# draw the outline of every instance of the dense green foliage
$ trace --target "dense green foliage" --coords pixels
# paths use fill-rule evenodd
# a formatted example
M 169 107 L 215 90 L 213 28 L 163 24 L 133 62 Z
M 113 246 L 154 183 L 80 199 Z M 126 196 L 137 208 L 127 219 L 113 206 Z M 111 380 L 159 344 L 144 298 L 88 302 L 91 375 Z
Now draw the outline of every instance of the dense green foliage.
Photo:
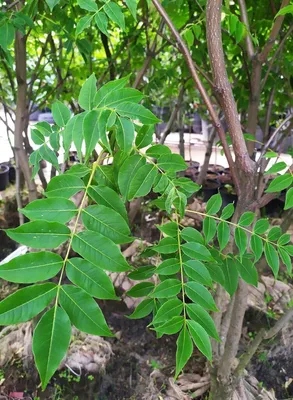
M 159 336 L 180 333 L 177 342 L 176 377 L 191 356 L 194 344 L 210 361 L 212 357 L 210 338 L 220 339 L 208 311 L 218 311 L 212 295 L 214 282 L 220 283 L 232 297 L 237 288 L 239 277 L 257 287 L 258 275 L 255 264 L 264 254 L 276 278 L 279 270 L 279 257 L 286 264 L 290 275 L 293 250 L 289 236 L 276 227 L 270 229 L 267 219 L 259 219 L 254 226 L 255 214 L 249 211 L 242 214 L 237 224 L 229 221 L 235 211 L 232 203 L 223 208 L 220 194 L 215 195 L 208 201 L 203 226 L 203 236 L 195 228 L 181 226 L 180 219 L 184 216 L 188 198 L 199 190 L 199 186 L 188 179 L 175 175 L 186 168 L 184 160 L 163 145 L 152 145 L 152 126 L 159 120 L 139 102 L 143 98 L 137 90 L 126 87 L 127 79 L 111 81 L 97 90 L 93 74 L 84 84 L 79 94 L 79 104 L 85 111 L 74 116 L 62 102 L 55 102 L 52 108 L 56 125 L 36 123 L 34 141 L 41 146 L 30 156 L 36 172 L 39 167 L 38 160 L 45 159 L 51 163 L 55 143 L 62 143 L 66 151 L 78 136 L 78 152 L 82 154 L 82 144 L 85 144 L 84 161 L 52 179 L 45 193 L 47 198 L 29 203 L 22 211 L 31 221 L 17 228 L 6 230 L 8 236 L 20 243 L 39 249 L 53 249 L 67 241 L 64 259 L 52 252 L 42 251 L 21 256 L 0 267 L 0 277 L 12 282 L 36 284 L 18 290 L 0 303 L 0 325 L 6 325 L 27 321 L 46 309 L 34 331 L 33 350 L 44 388 L 60 363 L 69 345 L 71 324 L 87 333 L 105 336 L 113 336 L 95 299 L 117 299 L 112 282 L 105 271 L 118 272 L 128 271 L 131 279 L 142 281 L 133 286 L 127 294 L 144 299 L 129 318 L 135 319 L 153 315 L 151 326 Z M 145 265 L 134 270 L 125 259 L 117 245 L 133 241 L 128 224 L 125 201 L 148 195 L 152 189 L 159 196 L 154 205 L 165 211 L 168 219 L 159 227 L 162 237 L 158 243 L 147 249 L 148 255 L 157 254 L 159 262 L 157 267 Z M 274 179 L 267 190 L 281 191 L 292 185 L 292 175 L 286 174 Z M 232 227 L 239 254 L 223 253 L 230 239 Z M 84 194 L 78 209 L 69 198 L 83 189 Z M 101 147 L 99 158 L 91 163 L 91 153 L 98 143 Z M 73 284 L 64 286 L 62 279 L 65 273 Z M 57 276 L 59 283 L 38 283 Z M 71 247 L 81 258 L 69 258 Z M 158 285 L 146 280 L 158 274 Z M 287 194 L 287 207 L 292 202 L 290 189 Z M 83 125 L 74 123 L 81 115 L 83 119 Z M 75 218 L 70 230 L 65 224 Z M 80 221 L 84 230 L 77 229 Z M 150 145 L 146 151 L 142 149 Z

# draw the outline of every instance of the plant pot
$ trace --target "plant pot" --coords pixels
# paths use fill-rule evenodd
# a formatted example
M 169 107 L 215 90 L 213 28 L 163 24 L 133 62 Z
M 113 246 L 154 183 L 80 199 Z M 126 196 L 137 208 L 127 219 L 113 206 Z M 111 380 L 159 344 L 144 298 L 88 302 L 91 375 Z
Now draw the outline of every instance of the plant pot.
M 222 208 L 223 208 L 228 205 L 228 204 L 233 203 L 236 205 L 238 198 L 236 194 L 228 190 L 226 190 L 228 189 L 224 187 L 220 189 L 220 193 L 222 198 Z
M 203 187 L 203 201 L 206 202 L 214 195 L 218 193 L 220 186 L 219 182 L 216 180 L 207 179 Z
M 3 164 L 1 164 L 0 167 L 0 191 L 1 191 L 5 190 L 9 183 L 9 167 L 7 165 Z
M 228 184 L 229 185 L 233 185 L 233 182 L 231 174 L 229 168 L 225 168 L 223 172 L 220 174 L 219 179 L 219 180 L 223 186 Z
M 199 174 L 198 170 L 194 168 L 187 168 L 185 172 L 184 176 L 190 179 L 195 182 L 196 182 Z
M 40 168 L 45 169 L 47 166 L 47 164 L 46 160 L 41 160 L 40 163 Z
M 218 178 L 219 176 L 217 172 L 214 172 L 210 170 L 208 170 L 206 176 L 206 180 L 215 181 L 219 182 L 218 181 Z

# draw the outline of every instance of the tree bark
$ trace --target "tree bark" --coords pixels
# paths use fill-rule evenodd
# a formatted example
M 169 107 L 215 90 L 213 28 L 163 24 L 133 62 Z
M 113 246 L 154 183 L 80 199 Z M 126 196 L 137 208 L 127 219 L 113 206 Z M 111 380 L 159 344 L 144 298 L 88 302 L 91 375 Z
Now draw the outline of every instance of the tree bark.
M 216 131 L 214 127 L 211 132 L 206 150 L 204 162 L 202 166 L 201 167 L 199 175 L 198 174 L 197 184 L 202 185 L 204 182 L 205 181 L 208 168 L 209 165 L 213 147 L 213 145 L 216 135 Z
M 21 33 L 18 30 L 15 35 L 15 61 L 16 67 L 17 89 L 16 111 L 15 116 L 14 146 L 15 150 L 16 164 L 17 168 L 20 168 L 24 176 L 28 189 L 29 201 L 34 201 L 37 197 L 37 192 L 35 183 L 31 177 L 31 170 L 29 166 L 28 159 L 24 146 L 23 139 L 23 132 L 28 122 L 27 93 L 26 64 L 26 37 Z

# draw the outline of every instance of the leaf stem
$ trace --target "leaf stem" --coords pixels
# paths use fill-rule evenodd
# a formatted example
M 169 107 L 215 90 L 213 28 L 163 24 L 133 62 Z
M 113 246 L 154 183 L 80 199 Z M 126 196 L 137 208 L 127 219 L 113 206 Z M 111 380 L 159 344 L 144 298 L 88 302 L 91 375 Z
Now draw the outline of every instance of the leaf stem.
M 177 234 L 178 246 L 178 250 L 180 269 L 181 280 L 182 294 L 183 310 L 184 320 L 184 324 L 186 324 L 186 307 L 185 296 L 184 277 L 183 264 L 181 246 L 180 233 L 179 224 L 179 220 L 177 212 L 176 214 Z
M 94 177 L 95 172 L 97 168 L 104 159 L 104 157 L 105 153 L 102 151 L 99 156 L 97 160 L 92 164 L 92 170 L 81 201 L 76 218 L 75 223 L 70 235 L 70 239 L 68 244 L 66 253 L 64 258 L 59 280 L 58 284 L 56 297 L 55 306 L 56 307 L 58 303 L 60 290 L 63 277 L 65 270 L 66 264 L 68 260 L 70 252 L 72 246 L 72 242 L 77 230 L 78 226 L 79 219 L 85 202 L 87 197 L 87 193 L 90 186 Z

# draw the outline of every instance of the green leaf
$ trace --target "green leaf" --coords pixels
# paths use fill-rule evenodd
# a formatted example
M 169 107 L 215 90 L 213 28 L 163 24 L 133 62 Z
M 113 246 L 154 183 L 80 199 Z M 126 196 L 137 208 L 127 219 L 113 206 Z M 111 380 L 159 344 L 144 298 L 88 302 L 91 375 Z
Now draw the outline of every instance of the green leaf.
M 128 198 L 129 188 L 132 179 L 140 167 L 144 165 L 146 161 L 145 160 L 144 158 L 139 155 L 134 155 L 132 156 L 131 156 L 127 159 L 125 161 L 122 165 L 119 171 L 118 178 L 118 183 L 120 191 L 125 200 Z
M 129 242 L 133 240 L 129 237 L 130 231 L 129 227 L 124 218 L 118 213 L 112 209 L 101 205 L 94 205 L 86 208 L 82 210 L 82 220 L 85 227 L 89 230 L 100 233 L 110 239 L 117 244 L 121 244 Z
M 108 19 L 105 13 L 101 11 L 95 14 L 95 22 L 99 30 L 107 36 L 109 36 L 108 29 Z
M 198 243 L 189 242 L 191 243 L 186 243 L 182 245 L 182 250 L 184 254 L 191 258 L 197 259 L 203 261 L 211 261 L 212 257 L 210 252 L 207 248 L 202 245 Z
M 145 125 L 141 126 L 137 133 L 136 139 L 135 140 L 135 144 L 138 150 L 139 149 L 143 148 L 151 144 L 153 140 L 154 129 L 154 125 Z
M 193 352 L 193 344 L 186 326 L 184 326 L 177 340 L 176 345 L 177 343 L 176 360 L 176 368 L 175 379 L 177 378 L 179 374 L 182 370 L 191 356 Z
M 259 234 L 263 234 L 268 230 L 270 225 L 268 220 L 266 219 L 259 219 L 256 223 L 254 227 L 254 233 Z
M 98 7 L 94 0 L 78 0 L 77 2 L 78 4 L 81 8 L 91 12 L 95 12 L 98 11 Z
M 224 282 L 223 286 L 228 293 L 232 297 L 235 292 L 236 292 L 238 285 L 238 269 L 235 260 L 230 258 L 227 258 L 223 264 L 222 269 L 224 276 Z
M 191 260 L 184 263 L 184 270 L 186 274 L 190 279 L 200 283 L 204 285 L 212 287 L 212 280 L 208 270 L 207 269 L 204 265 L 204 264 L 197 260 Z
M 251 236 L 250 245 L 251 249 L 254 254 L 255 258 L 255 262 L 256 262 L 261 258 L 263 251 L 263 242 L 261 238 L 255 235 L 253 235 Z
M 206 268 L 207 268 L 213 281 L 214 281 L 220 284 L 220 285 L 224 286 L 225 282 L 225 278 L 221 267 L 219 264 L 213 263 L 208 263 L 207 265 L 206 263 Z
M 213 360 L 212 359 L 212 350 L 210 340 L 205 330 L 201 325 L 196 322 L 192 320 L 187 320 L 187 322 L 188 328 L 195 345 L 199 349 L 202 354 L 206 356 L 209 361 Z
M 119 104 L 115 107 L 117 112 L 122 116 L 127 117 L 134 120 L 138 119 L 142 124 L 151 125 L 149 124 L 154 124 L 161 121 L 152 113 L 152 112 L 140 104 L 130 103 L 131 102 L 127 102 Z
M 92 20 L 94 15 L 93 14 L 89 14 L 79 19 L 77 23 L 76 30 L 76 36 L 77 36 L 81 33 L 87 28 L 90 26 Z
M 60 170 L 58 160 L 58 159 L 55 153 L 45 144 L 43 144 L 39 149 L 39 153 L 41 157 L 41 159 L 45 160 L 52 164 L 59 172 Z
M 207 244 L 208 243 L 213 239 L 215 235 L 217 230 L 217 226 L 216 222 L 213 218 L 209 217 L 205 217 L 204 221 L 203 222 L 203 230 L 206 240 Z
M 181 283 L 182 282 L 177 279 L 167 279 L 165 280 L 155 287 L 154 291 L 149 295 L 150 297 L 159 298 L 169 298 L 175 296 L 180 292 L 181 288 Z
M 107 325 L 102 312 L 95 300 L 87 293 L 83 290 L 72 285 L 62 285 L 60 292 L 60 304 L 61 306 L 69 316 L 70 320 L 75 327 L 80 330 L 87 333 L 99 336 L 113 336 Z
M 44 199 L 36 200 L 28 204 L 25 208 L 20 210 L 25 216 L 32 220 L 44 220 L 52 222 L 56 222 L 65 223 L 72 219 L 76 215 L 77 211 L 75 204 L 71 201 L 67 199 L 63 198 L 50 198 Z
M 275 278 L 277 278 L 279 270 L 279 257 L 277 252 L 273 245 L 267 242 L 266 242 L 264 247 L 264 251 L 265 257 L 269 266 L 270 266 L 273 272 Z
M 70 229 L 66 226 L 60 223 L 55 222 L 41 221 L 35 221 L 33 222 L 26 223 L 16 228 L 6 230 L 7 235 L 12 239 L 24 245 L 38 249 L 47 248 L 55 248 L 70 238 Z
M 162 334 L 167 334 L 169 335 L 177 333 L 182 328 L 184 320 L 183 316 L 175 316 L 161 325 L 155 327 L 154 330 Z
M 178 242 L 176 239 L 169 237 L 161 239 L 159 243 L 159 244 L 153 247 L 153 249 L 157 252 L 161 254 L 170 254 L 176 252 L 178 249 Z
M 146 155 L 150 157 L 157 158 L 158 158 L 163 155 L 171 155 L 171 151 L 169 147 L 168 147 L 164 145 L 158 144 L 152 146 L 146 150 Z
M 292 184 L 293 180 L 293 176 L 290 174 L 285 174 L 280 176 L 279 176 L 272 181 L 269 186 L 266 190 L 266 192 L 270 193 L 275 192 L 279 192 L 283 190 L 288 188 Z
M 132 148 L 133 143 L 134 139 L 134 126 L 132 122 L 128 119 L 122 117 L 118 117 L 117 119 L 116 126 L 117 124 L 116 138 L 118 145 L 120 149 L 126 152 L 130 152 Z
M 198 230 L 195 229 L 190 227 L 185 227 L 181 232 L 181 237 L 187 242 L 194 242 L 202 244 L 204 244 L 204 240 L 201 234 Z
M 62 133 L 63 137 L 63 145 L 66 153 L 68 153 L 70 149 L 72 140 L 73 140 L 75 146 L 78 154 L 78 158 L 82 161 L 82 155 L 81 151 L 83 139 L 83 122 L 84 118 L 87 113 L 83 111 L 83 113 L 76 115 L 68 121 Z
M 219 193 L 214 195 L 208 200 L 206 207 L 206 210 L 207 214 L 214 215 L 219 211 L 222 205 L 222 199 L 220 194 Z
M 54 8 L 58 3 L 59 5 L 60 0 L 46 0 L 46 4 L 47 3 L 49 7 L 51 12 L 52 12 Z
M 246 233 L 242 228 L 238 227 L 236 227 L 235 232 L 235 241 L 236 245 L 238 248 L 241 255 L 244 254 L 247 248 L 247 243 L 248 241 Z
M 86 166 L 82 164 L 74 164 L 70 169 L 65 172 L 65 174 L 69 175 L 73 175 L 81 178 L 85 177 L 85 176 L 90 174 L 91 170 Z
M 293 207 L 293 188 L 291 188 L 287 191 L 286 196 L 285 205 L 284 210 L 287 210 Z
M 45 142 L 45 139 L 42 133 L 36 129 L 31 129 L 31 137 L 32 141 L 36 144 L 41 145 Z
M 221 218 L 225 220 L 226 220 L 230 218 L 234 213 L 235 209 L 233 204 L 231 203 L 224 207 L 223 211 L 222 209 Z
M 186 206 L 187 206 L 187 198 L 185 194 L 181 192 L 177 191 L 177 196 L 174 200 L 174 205 L 176 210 L 179 214 L 181 218 L 184 218 Z
M 264 156 L 264 158 L 274 158 L 278 157 L 278 154 L 276 152 L 272 151 L 268 151 Z
M 239 21 L 238 20 L 236 27 L 235 35 L 236 43 L 236 44 L 240 43 L 243 38 L 245 37 L 246 33 L 247 33 L 245 24 Z
M 100 138 L 100 136 L 103 129 L 105 133 L 106 128 L 107 116 L 102 112 L 98 110 L 93 110 L 85 114 L 83 121 L 83 134 L 85 142 L 86 148 L 86 152 L 85 157 L 87 162 L 92 152 L 95 148 Z
M 69 109 L 61 102 L 58 100 L 54 102 L 52 106 L 52 112 L 55 123 L 60 127 L 64 127 L 71 117 L 71 113 Z
M 284 234 L 282 235 L 281 235 L 277 242 L 278 246 L 282 246 L 288 244 L 291 240 L 291 235 L 289 234 Z
M 125 0 L 126 4 L 134 18 L 136 20 L 137 3 L 137 0 Z
M 12 43 L 14 39 L 14 36 L 15 30 L 12 24 L 7 21 L 5 21 L 0 27 L 0 45 L 4 51 L 7 51 L 7 49 Z
M 99 185 L 106 186 L 107 186 L 113 189 L 116 189 L 116 184 L 114 174 L 114 170 L 112 165 L 101 165 L 103 166 L 98 165 L 98 168 L 95 173 L 95 181 L 99 183 Z
M 50 134 L 49 141 L 51 146 L 56 152 L 59 151 L 60 147 L 60 138 L 61 136 L 59 132 L 53 132 Z M 57 166 L 58 164 L 58 158 L 57 160 Z
M 98 91 L 95 96 L 94 103 L 95 106 L 99 107 L 105 97 L 111 95 L 109 94 L 113 92 L 124 87 L 129 80 L 130 76 L 129 74 L 128 76 L 127 76 L 123 78 L 111 81 L 102 86 Z
M 265 171 L 264 175 L 277 173 L 289 167 L 287 165 L 284 161 L 281 162 L 275 163 L 271 168 L 266 171 Z
M 186 170 L 187 166 L 187 165 L 182 157 L 178 154 L 168 154 L 166 155 L 161 155 L 158 159 L 158 166 L 163 170 L 169 172 L 175 172 L 182 171 Z
M 194 302 L 197 303 L 203 307 L 208 310 L 214 311 L 218 311 L 215 303 L 213 298 L 211 294 L 205 287 L 200 284 L 196 282 L 189 282 L 185 283 L 185 288 L 187 296 Z
M 286 251 L 282 248 L 278 248 L 279 254 L 283 263 L 286 265 L 287 270 L 290 275 L 292 274 L 292 263 L 290 257 Z
M 229 30 L 231 35 L 233 35 L 235 32 L 237 24 L 239 21 L 238 17 L 235 15 L 231 13 L 229 16 Z
M 273 227 L 272 227 L 268 233 L 268 236 L 267 236 L 270 241 L 274 241 L 278 240 L 281 236 L 282 235 L 282 231 L 280 227 L 279 226 L 275 226 Z
M 43 121 L 35 124 L 34 127 L 35 128 L 45 136 L 49 137 L 53 131 L 51 125 L 47 122 Z
M 250 259 L 246 257 L 242 257 L 242 259 L 240 260 L 235 260 L 240 275 L 242 279 L 246 282 L 251 285 L 254 285 L 256 288 L 258 285 L 258 273 L 256 268 L 254 264 Z
M 85 290 L 89 294 L 99 299 L 107 299 L 118 300 L 111 280 L 107 274 L 102 270 L 91 263 L 81 258 L 72 258 L 67 261 L 66 268 L 66 272 L 67 276 L 71 282 Z
M 45 283 L 26 287 L 18 290 L 0 302 L 0 325 L 12 325 L 28 321 L 37 315 L 48 306 L 56 295 L 57 287 L 54 283 Z
M 118 213 L 128 222 L 128 218 L 126 209 L 124 204 L 118 194 L 112 189 L 106 186 L 102 186 L 98 185 L 100 186 L 90 186 L 88 190 L 88 193 L 91 198 L 99 204 L 105 206 L 114 210 Z
M 63 259 L 57 254 L 43 251 L 45 252 L 34 252 L 19 256 L 4 264 L 0 264 L 0 277 L 8 281 L 16 283 L 33 283 L 50 279 L 56 275 L 62 267 L 63 263 Z
M 123 13 L 121 10 L 121 9 L 116 3 L 112 2 L 109 2 L 104 5 L 104 10 L 107 15 L 108 15 L 109 19 L 116 23 L 124 32 L 125 29 L 125 21 Z
M 247 211 L 249 212 L 245 212 L 240 218 L 238 224 L 241 226 L 247 226 L 251 225 L 255 217 L 255 214 L 253 212 Z
M 44 314 L 38 323 L 34 331 L 32 346 L 32 349 L 37 367 L 39 372 L 42 384 L 42 388 L 44 389 L 59 366 L 68 349 L 71 337 L 71 324 L 68 316 L 64 310 L 59 307 L 55 306 Z
M 175 299 L 166 300 L 168 301 L 164 302 L 158 310 L 152 322 L 152 324 L 156 324 L 164 322 L 176 316 L 180 315 L 183 309 L 183 305 L 182 301 L 177 298 L 173 298 Z
M 142 282 L 134 286 L 127 292 L 127 296 L 137 298 L 148 296 L 150 292 L 154 289 L 154 283 L 150 282 Z
M 284 248 L 289 255 L 292 256 L 293 256 L 293 245 L 286 245 Z
M 130 182 L 129 187 L 127 199 L 130 200 L 134 198 L 146 196 L 150 192 L 156 176 L 157 174 L 157 168 L 151 164 L 147 164 L 140 167 L 135 173 Z
M 156 272 L 157 274 L 162 275 L 172 275 L 177 273 L 180 269 L 180 264 L 178 259 L 172 258 L 164 261 L 157 267 Z
M 93 107 L 93 103 L 95 95 L 97 91 L 97 87 L 96 85 L 97 81 L 94 72 L 83 84 L 79 94 L 78 100 L 79 106 L 85 110 L 90 111 Z M 84 2 L 88 3 L 88 0 L 78 0 Z M 96 6 L 97 7 L 95 2 L 91 2 Z
M 133 280 L 138 280 L 138 281 L 146 279 L 148 279 L 153 276 L 154 272 L 155 274 L 156 267 L 151 265 L 147 266 L 141 266 L 134 271 L 130 272 L 128 275 L 129 278 Z
M 154 307 L 154 300 L 152 299 L 144 299 L 141 303 L 140 302 L 134 311 L 131 315 L 127 316 L 127 318 L 132 319 L 138 319 L 143 318 L 150 314 L 153 311 Z
M 59 175 L 50 180 L 45 193 L 48 198 L 53 198 L 51 197 L 60 198 L 68 198 L 72 196 L 78 192 L 85 189 L 84 183 L 81 179 L 76 176 L 70 175 Z
M 223 221 L 221 221 L 218 226 L 218 228 L 217 235 L 221 251 L 226 247 L 229 242 L 230 238 L 230 229 L 227 223 Z
M 161 225 L 157 225 L 157 228 L 166 235 L 169 236 L 173 237 L 177 237 L 178 231 L 178 227 L 177 223 L 173 222 L 168 222 L 168 223 Z
M 121 88 L 119 89 L 111 92 L 107 95 L 104 97 L 99 106 L 99 107 L 103 106 L 105 107 L 114 108 L 114 109 L 122 103 L 138 103 L 145 97 L 141 92 L 136 89 L 132 88 Z
M 202 326 L 209 336 L 213 337 L 216 340 L 220 342 L 220 339 L 217 332 L 214 322 L 212 318 L 206 310 L 199 305 L 197 304 L 187 304 L 186 307 L 188 316 L 193 320 Z
M 293 5 L 290 5 L 286 6 L 280 9 L 278 13 L 275 16 L 276 19 L 279 16 L 291 13 L 292 15 L 293 13 Z
M 73 250 L 92 263 L 97 266 L 108 271 L 117 272 L 122 272 L 126 271 L 130 269 L 130 267 L 122 255 L 117 245 L 113 243 L 110 239 L 104 236 L 97 232 L 89 231 L 84 231 L 74 236 L 72 243 Z

